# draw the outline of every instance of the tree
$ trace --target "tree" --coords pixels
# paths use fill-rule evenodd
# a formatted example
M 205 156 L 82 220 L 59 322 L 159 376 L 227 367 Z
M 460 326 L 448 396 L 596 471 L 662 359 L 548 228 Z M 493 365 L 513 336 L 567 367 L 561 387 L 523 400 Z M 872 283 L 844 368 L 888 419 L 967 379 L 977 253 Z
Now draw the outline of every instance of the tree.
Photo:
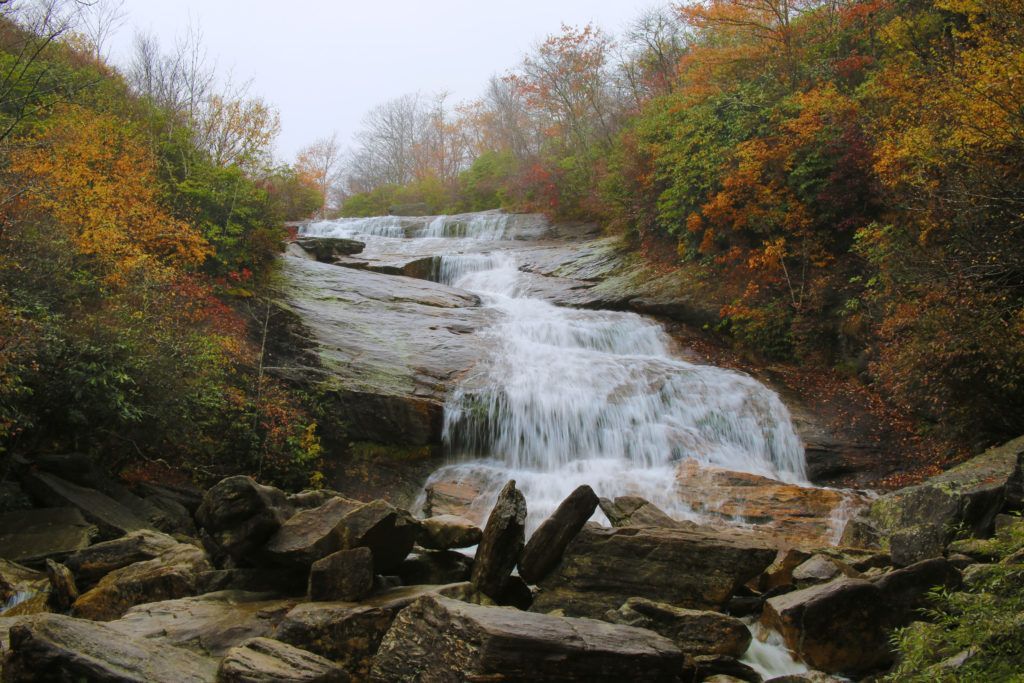
M 295 169 L 299 176 L 311 183 L 317 188 L 322 197 L 320 211 L 321 219 L 326 216 L 332 188 L 337 180 L 342 158 L 340 146 L 337 139 L 337 134 L 333 132 L 332 136 L 319 139 L 299 151 L 295 163 Z

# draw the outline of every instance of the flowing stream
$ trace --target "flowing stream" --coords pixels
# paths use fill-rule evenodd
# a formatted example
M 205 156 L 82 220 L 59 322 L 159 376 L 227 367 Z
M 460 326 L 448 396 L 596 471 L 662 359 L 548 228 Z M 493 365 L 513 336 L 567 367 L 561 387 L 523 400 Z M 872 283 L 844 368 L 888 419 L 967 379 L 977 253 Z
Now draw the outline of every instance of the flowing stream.
M 492 352 L 451 393 L 445 409 L 444 436 L 451 462 L 434 473 L 430 481 L 468 481 L 481 491 L 477 505 L 488 510 L 499 488 L 513 478 L 527 499 L 531 530 L 576 486 L 589 483 L 600 496 L 640 495 L 678 518 L 698 518 L 673 495 L 678 462 L 687 459 L 792 483 L 806 483 L 803 447 L 785 406 L 774 392 L 744 373 L 683 361 L 672 353 L 672 343 L 659 323 L 632 313 L 568 309 L 524 294 L 524 276 L 516 265 L 517 238 L 537 238 L 537 227 L 518 216 L 490 212 L 422 218 L 386 217 L 319 222 L 305 228 L 304 235 L 353 237 L 367 242 L 367 251 L 438 256 L 437 278 L 442 282 L 474 293 L 499 314 L 497 324 L 484 332 Z

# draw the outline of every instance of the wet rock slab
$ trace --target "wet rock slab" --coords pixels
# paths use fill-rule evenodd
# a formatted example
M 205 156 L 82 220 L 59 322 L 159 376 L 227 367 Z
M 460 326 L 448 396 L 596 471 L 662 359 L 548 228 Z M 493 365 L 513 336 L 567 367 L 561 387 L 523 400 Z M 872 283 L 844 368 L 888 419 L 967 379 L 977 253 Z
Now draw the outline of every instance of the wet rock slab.
M 589 620 L 565 618 L 529 613 L 507 608 L 474 605 L 437 596 L 425 596 L 402 611 L 383 640 L 372 669 L 371 680 L 379 682 L 453 680 L 563 681 L 572 680 L 601 681 L 653 681 L 674 680 L 682 667 L 682 655 L 671 641 L 650 631 Z
M 475 295 L 428 281 L 327 265 L 295 258 L 284 257 L 280 304 L 300 318 L 310 338 L 302 340 L 312 348 L 320 367 L 295 367 L 276 370 L 291 377 L 320 384 L 338 397 L 335 418 L 348 423 L 350 439 L 418 445 L 439 442 L 444 398 L 455 381 L 481 358 L 486 346 L 475 333 L 487 324 L 491 314 L 480 307 Z
M 49 557 L 61 558 L 88 546 L 96 531 L 96 527 L 88 523 L 77 508 L 62 507 L 18 511 L 0 514 L 0 557 L 14 562 L 29 563 L 38 563 Z

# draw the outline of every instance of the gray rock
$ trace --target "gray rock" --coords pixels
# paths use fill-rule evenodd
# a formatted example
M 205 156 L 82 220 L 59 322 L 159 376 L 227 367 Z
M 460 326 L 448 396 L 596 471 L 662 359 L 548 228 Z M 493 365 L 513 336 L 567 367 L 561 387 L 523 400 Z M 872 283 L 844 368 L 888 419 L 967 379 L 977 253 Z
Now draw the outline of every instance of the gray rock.
M 342 540 L 336 528 L 346 515 L 362 505 L 363 503 L 341 497 L 333 497 L 319 506 L 311 509 L 302 510 L 287 520 L 268 542 L 265 548 L 265 553 L 272 562 L 283 565 L 307 568 L 315 562 L 340 549 Z
M 837 563 L 825 555 L 816 554 L 792 570 L 792 578 L 797 585 L 802 587 L 808 585 L 827 582 L 841 574 L 841 570 Z
M 230 650 L 222 661 L 217 674 L 217 683 L 347 683 L 350 679 L 347 673 L 331 661 L 282 642 L 266 638 L 253 638 Z
M 451 515 L 441 515 L 420 520 L 421 533 L 417 543 L 424 548 L 436 550 L 445 550 L 471 547 L 480 543 L 483 531 L 472 522 L 462 517 Z
M 133 605 L 190 596 L 196 594 L 199 575 L 211 568 L 202 549 L 188 544 L 177 544 L 153 559 L 135 563 L 107 573 L 95 587 L 82 594 L 74 604 L 72 610 L 73 616 L 100 621 L 108 621 L 119 618 Z
M 690 610 L 641 598 L 630 598 L 618 610 L 607 612 L 605 619 L 614 623 L 649 629 L 672 640 L 683 653 L 689 655 L 720 655 L 739 657 L 746 651 L 753 637 L 744 623 L 737 619 L 717 612 Z
M 196 521 L 214 543 L 235 561 L 243 564 L 254 562 L 263 546 L 293 514 L 293 510 L 284 493 L 276 488 L 257 484 L 252 478 L 240 475 L 224 479 L 207 491 L 196 515 Z
M 89 546 L 70 555 L 64 563 L 74 574 L 80 589 L 87 590 L 92 587 L 106 574 L 134 563 L 153 559 L 177 545 L 178 541 L 163 533 L 151 530 L 139 530 L 119 538 Z
M 70 507 L 16 511 L 0 514 L 0 558 L 21 563 L 40 564 L 47 558 L 64 559 L 71 553 L 86 547 L 97 533 L 97 528 L 86 521 L 79 509 Z
M 574 490 L 558 507 L 548 519 L 543 522 L 531 536 L 523 551 L 518 563 L 520 576 L 528 583 L 537 583 L 542 579 L 558 564 L 567 546 L 593 514 L 598 504 L 598 498 L 590 486 L 584 485 Z
M 414 552 L 398 567 L 397 572 L 404 585 L 434 585 L 456 583 L 469 580 L 472 569 L 472 559 L 460 552 L 443 550 L 439 551 L 425 550 L 421 552 Z
M 874 584 L 865 580 L 845 578 L 770 598 L 766 602 L 761 622 L 781 633 L 788 647 L 812 667 L 830 673 L 841 673 L 855 676 L 889 664 L 893 658 L 887 630 L 890 623 L 891 607 L 885 603 L 885 594 Z
M 518 561 L 524 545 L 527 510 L 526 502 L 521 492 L 517 490 L 514 481 L 509 481 L 501 491 L 487 521 L 481 541 L 478 547 L 471 576 L 471 582 L 478 591 L 494 599 L 499 599 L 507 581 Z
M 1021 478 L 1021 463 L 1024 458 L 1024 436 L 976 457 L 920 484 L 895 491 L 875 500 L 867 510 L 849 523 L 843 535 L 843 545 L 889 549 L 894 565 L 903 566 L 943 554 L 943 549 L 961 530 L 978 537 L 987 537 L 991 533 L 995 516 L 1007 502 L 1018 498 Z
M 102 538 L 115 538 L 136 530 L 153 527 L 148 521 L 114 499 L 96 490 L 77 485 L 45 472 L 32 472 L 23 477 L 23 485 L 33 498 L 44 505 L 54 507 L 77 507 L 86 519 L 96 525 Z
M 399 612 L 424 594 L 443 589 L 435 586 L 417 586 L 392 589 L 358 603 L 346 602 L 322 602 L 301 604 L 289 611 L 272 637 L 337 662 L 357 680 L 365 680 L 381 641 Z
M 760 574 L 775 558 L 776 550 L 768 547 L 759 538 L 737 532 L 658 528 L 605 528 L 591 523 L 586 525 L 569 545 L 559 566 L 539 584 L 541 590 L 531 609 L 538 612 L 561 610 L 567 615 L 600 618 L 608 611 L 616 609 L 631 597 L 642 597 L 694 609 L 721 609 L 739 587 Z
M 681 670 L 682 655 L 672 642 L 647 630 L 592 621 L 529 613 L 507 608 L 473 605 L 437 596 L 425 596 L 402 611 L 385 637 L 373 664 L 370 680 L 386 682 L 413 681 L 500 680 L 517 681 L 655 681 L 674 680 Z
M 253 637 L 271 636 L 285 616 L 296 604 L 295 599 L 282 599 L 273 594 L 229 590 L 192 597 L 148 603 L 133 607 L 120 619 L 109 622 L 110 626 L 126 636 L 138 637 L 177 647 L 182 647 L 204 655 L 220 657 L 232 648 Z
M 311 601 L 357 601 L 369 593 L 374 587 L 374 561 L 372 551 L 366 547 L 359 547 L 349 550 L 338 551 L 312 564 L 309 575 L 308 592 Z
M 60 615 L 49 614 L 30 617 L 10 627 L 10 651 L 4 666 L 5 681 L 49 683 L 55 681 L 87 681 L 95 683 L 208 683 L 216 676 L 216 663 L 212 660 L 182 649 L 125 635 L 107 625 Z
M 331 263 L 338 256 L 348 256 L 362 252 L 366 245 L 365 243 L 357 240 L 345 238 L 311 237 L 300 237 L 294 243 L 315 257 L 317 261 L 324 263 Z

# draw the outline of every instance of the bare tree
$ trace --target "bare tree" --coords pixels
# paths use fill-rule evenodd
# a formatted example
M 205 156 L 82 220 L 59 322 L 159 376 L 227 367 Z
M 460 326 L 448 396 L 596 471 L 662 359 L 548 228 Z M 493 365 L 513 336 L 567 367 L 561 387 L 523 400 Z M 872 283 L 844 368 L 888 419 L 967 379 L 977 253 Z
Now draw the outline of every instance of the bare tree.
M 666 7 L 646 10 L 629 26 L 624 35 L 619 57 L 618 75 L 635 108 L 651 97 L 668 92 L 675 82 L 679 63 L 684 54 L 686 45 L 689 39 L 684 25 L 677 13 Z
M 89 39 L 94 51 L 94 57 L 99 61 L 106 61 L 106 47 L 109 40 L 124 24 L 127 18 L 127 13 L 124 8 L 125 0 L 90 0 L 83 2 L 82 21 L 79 30 Z
M 295 163 L 297 173 L 313 182 L 323 196 L 323 202 L 320 213 L 321 218 L 325 217 L 332 195 L 332 187 L 337 182 L 342 158 L 341 148 L 337 138 L 337 134 L 333 133 L 330 137 L 321 138 L 300 150 Z

